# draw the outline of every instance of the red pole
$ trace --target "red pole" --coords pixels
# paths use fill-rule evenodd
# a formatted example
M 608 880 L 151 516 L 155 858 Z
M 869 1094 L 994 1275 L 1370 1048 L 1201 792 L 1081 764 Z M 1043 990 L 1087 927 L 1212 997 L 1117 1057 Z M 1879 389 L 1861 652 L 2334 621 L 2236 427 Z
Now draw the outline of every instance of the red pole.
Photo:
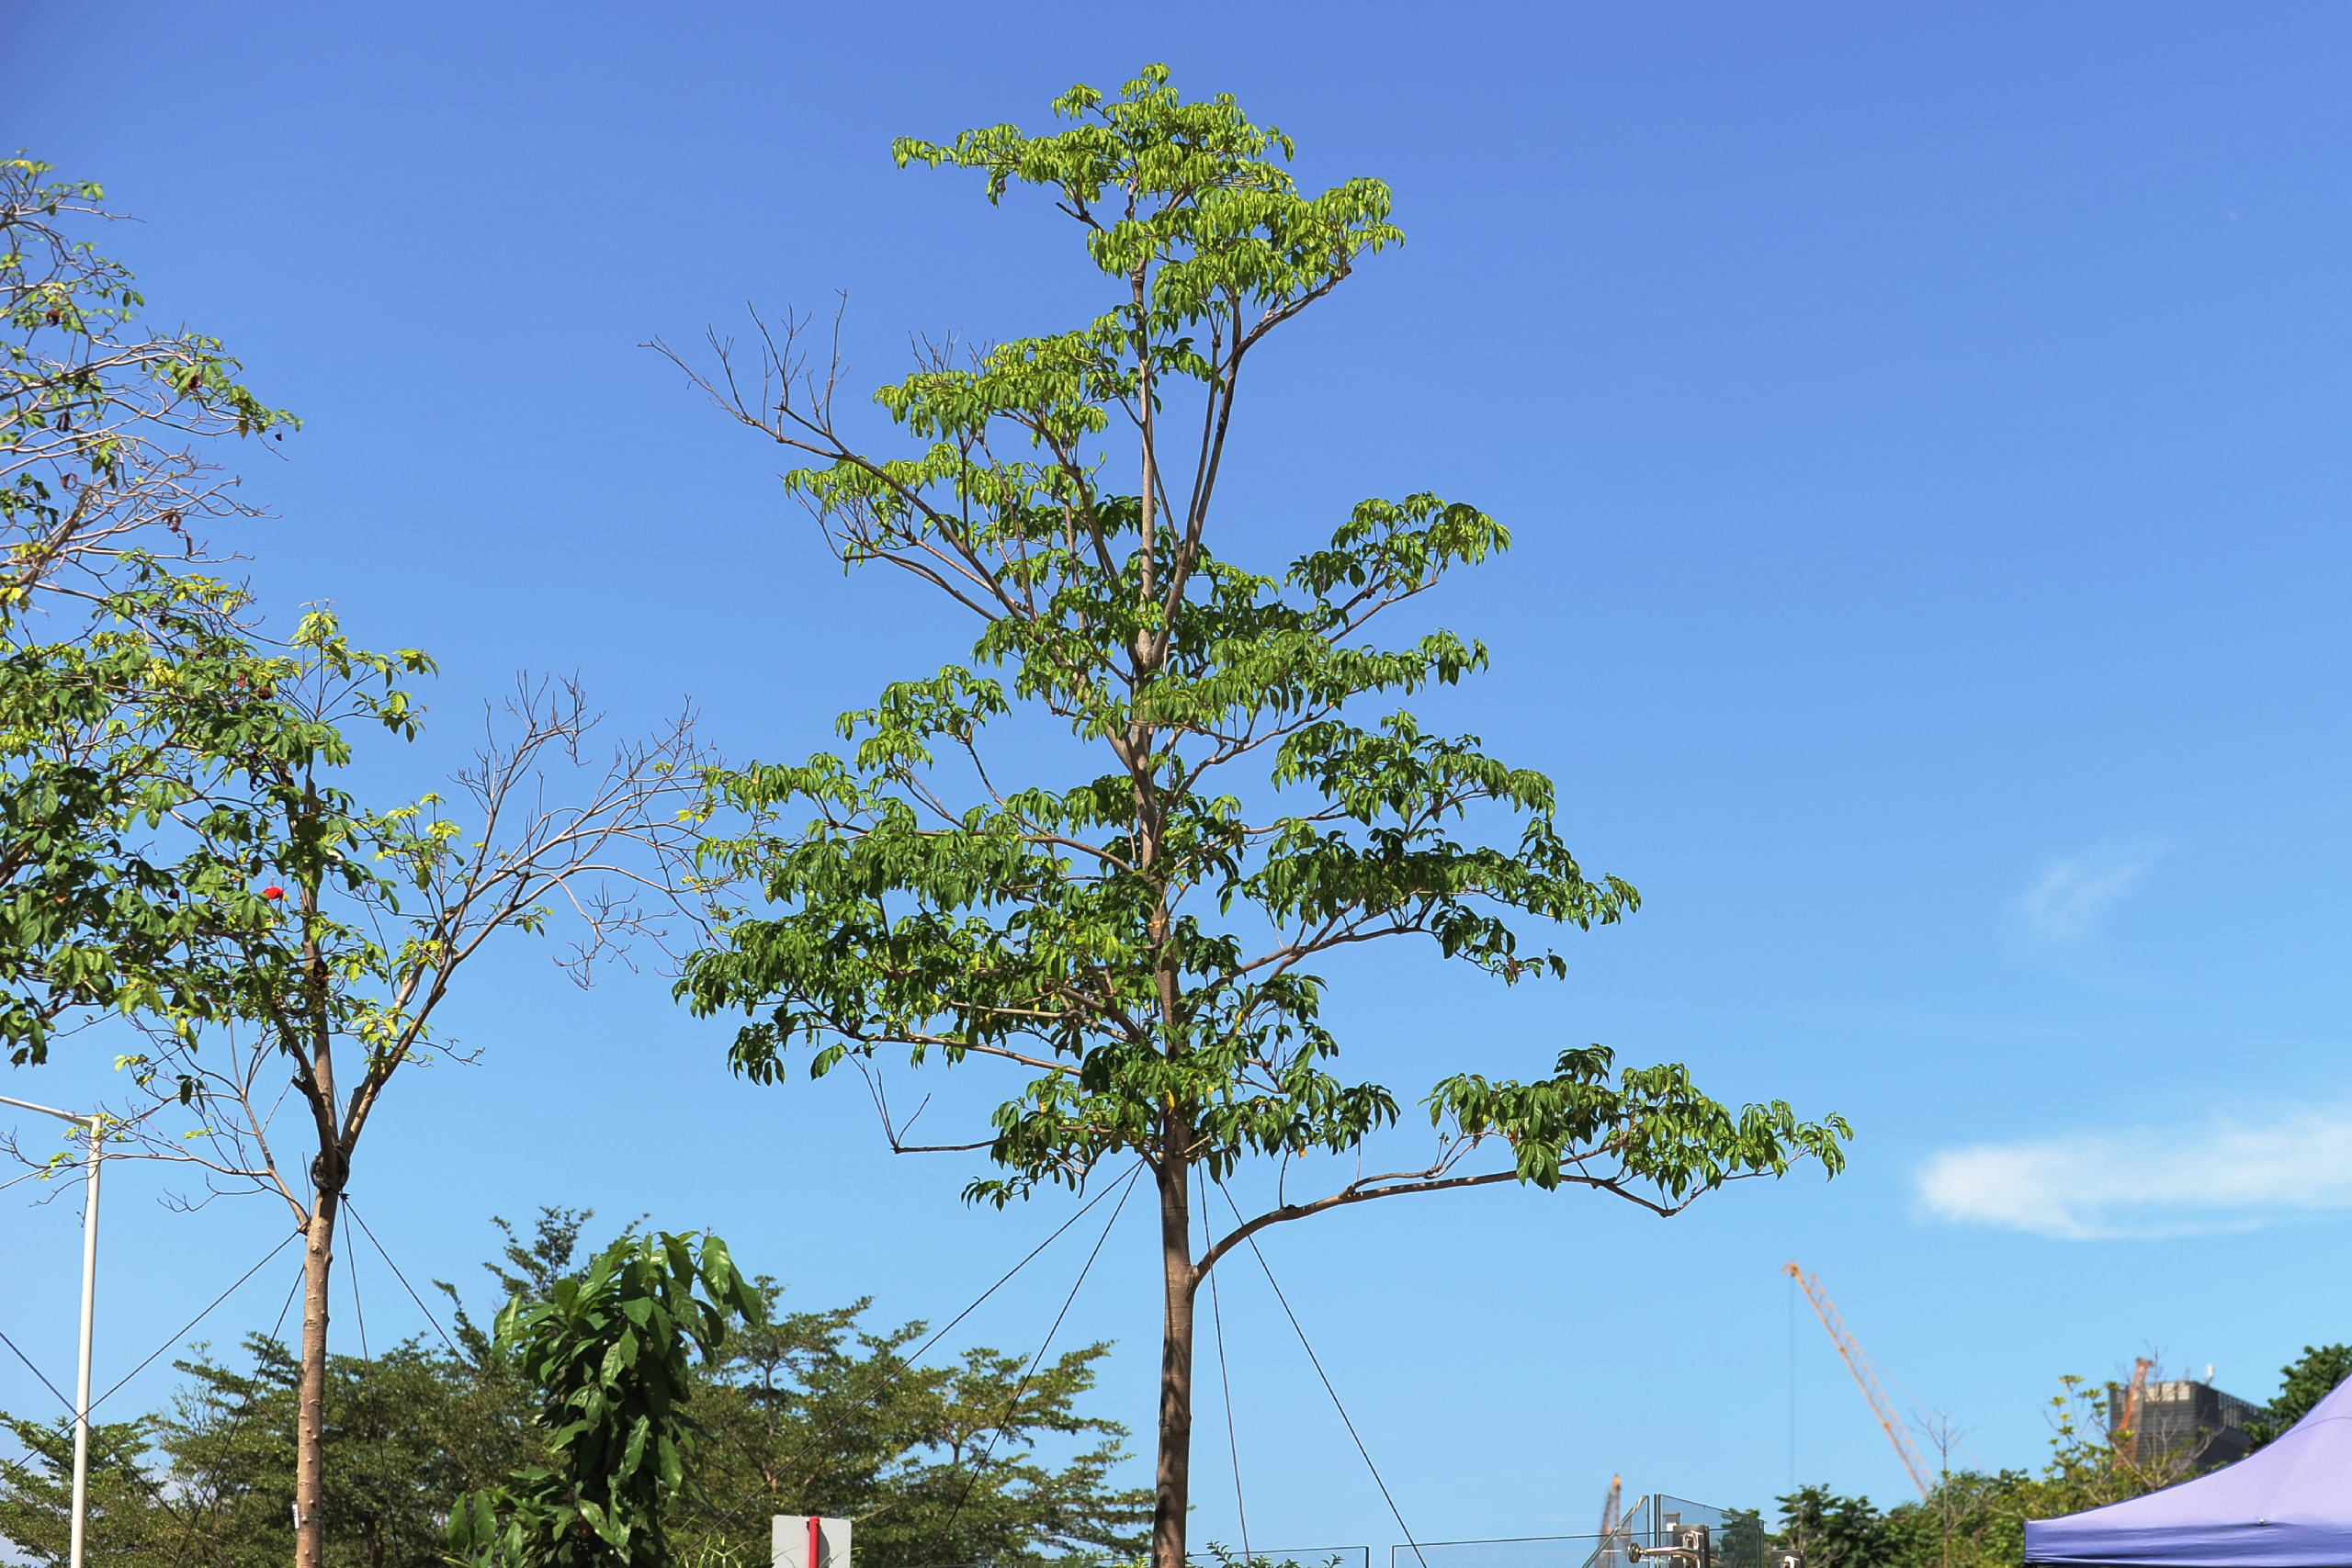
M 807 1520 L 808 1535 L 807 1559 L 805 1568 L 822 1568 L 820 1561 L 820 1518 L 817 1516 L 809 1516 Z

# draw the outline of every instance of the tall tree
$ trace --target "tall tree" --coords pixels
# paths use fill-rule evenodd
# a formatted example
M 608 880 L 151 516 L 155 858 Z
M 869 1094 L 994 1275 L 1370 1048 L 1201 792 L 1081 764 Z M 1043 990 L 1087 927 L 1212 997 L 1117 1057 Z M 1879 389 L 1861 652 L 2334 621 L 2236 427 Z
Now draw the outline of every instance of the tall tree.
M 1631 885 L 1586 874 L 1558 834 L 1552 781 L 1394 710 L 1358 723 L 1363 705 L 1456 682 L 1487 665 L 1485 646 L 1441 629 L 1390 649 L 1364 640 L 1374 620 L 1508 547 L 1506 528 L 1470 504 L 1427 494 L 1358 502 L 1324 544 L 1271 569 L 1219 554 L 1221 481 L 1245 373 L 1262 344 L 1399 239 L 1386 186 L 1365 177 L 1305 195 L 1285 168 L 1293 143 L 1225 96 L 1185 103 L 1154 66 L 1114 96 L 1080 85 L 1053 105 L 1069 128 L 1032 137 L 1007 124 L 893 148 L 898 163 L 978 172 L 991 202 L 1035 186 L 1074 224 L 1109 297 L 1087 324 L 960 356 L 943 347 L 876 399 L 913 444 L 892 456 L 864 449 L 834 412 L 841 365 L 805 363 L 798 321 L 764 333 L 762 365 L 687 371 L 736 418 L 804 461 L 785 477 L 843 564 L 899 567 L 978 617 L 974 662 L 888 686 L 874 706 L 840 721 L 850 752 L 717 773 L 700 868 L 721 930 L 685 966 L 680 991 L 698 1013 L 742 1013 L 732 1061 L 767 1081 L 803 1046 L 816 1076 L 886 1048 L 1001 1065 L 1020 1079 L 979 1140 L 997 1166 L 967 1193 L 996 1204 L 1139 1159 L 1157 1188 L 1164 1312 L 1152 1555 L 1159 1568 L 1185 1561 L 1195 1292 L 1216 1263 L 1266 1227 L 1374 1201 L 1502 1183 L 1600 1190 L 1668 1215 L 1705 1190 L 1809 1156 L 1839 1168 L 1843 1122 L 1804 1122 L 1780 1100 L 1733 1110 L 1699 1092 L 1679 1065 L 1620 1069 L 1600 1045 L 1560 1051 L 1549 1075 L 1520 1082 L 1444 1068 L 1423 1098 L 1435 1145 L 1396 1168 L 1340 1169 L 1322 1193 L 1219 1220 L 1204 1201 L 1248 1157 L 1353 1160 L 1401 1109 L 1389 1088 L 1340 1077 L 1319 964 L 1379 939 L 1415 938 L 1508 984 L 1567 969 L 1525 929 L 1613 923 L 1637 906 Z M 1049 714 L 1102 759 L 1097 770 L 1058 784 L 1023 779 L 985 749 L 988 726 L 1020 704 Z M 1515 842 L 1462 841 L 1459 830 L 1517 820 Z

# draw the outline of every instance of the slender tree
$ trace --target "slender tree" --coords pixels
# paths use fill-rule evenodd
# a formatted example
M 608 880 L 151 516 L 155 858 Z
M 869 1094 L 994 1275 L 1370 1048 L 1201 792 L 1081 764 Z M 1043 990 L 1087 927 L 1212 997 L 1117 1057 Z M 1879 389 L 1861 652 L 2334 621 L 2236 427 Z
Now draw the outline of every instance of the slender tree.
M 146 1046 L 122 1058 L 134 1089 L 113 1112 L 109 1154 L 194 1165 L 201 1179 L 183 1201 L 200 1204 L 221 1193 L 257 1192 L 282 1201 L 302 1243 L 304 1262 L 294 1482 L 297 1568 L 323 1562 L 329 1303 L 336 1235 L 359 1144 L 401 1070 L 430 1056 L 467 1058 L 439 1022 L 459 973 L 498 932 L 544 931 L 560 905 L 576 912 L 584 933 L 572 956 L 578 974 L 641 926 L 645 908 L 624 895 L 662 852 L 631 857 L 662 836 L 698 761 L 684 722 L 650 745 L 622 745 L 602 764 L 582 748 L 596 719 L 573 686 L 525 683 L 457 784 L 461 807 L 436 795 L 387 811 L 366 808 L 343 784 L 356 728 L 379 726 L 413 737 L 422 714 L 400 681 L 432 667 L 421 652 L 374 655 L 351 648 L 330 614 L 310 613 L 284 649 L 266 650 L 204 688 L 223 709 L 210 756 L 225 777 L 164 818 L 162 832 L 182 844 L 180 863 L 210 868 L 188 887 L 178 936 L 128 1010 Z
M 760 364 L 679 362 L 728 412 L 802 463 L 784 477 L 844 565 L 888 562 L 968 610 L 980 627 L 973 662 L 887 687 L 875 705 L 840 721 L 849 752 L 715 773 L 698 870 L 719 934 L 688 959 L 679 989 L 696 1012 L 743 1015 L 731 1059 L 754 1079 L 774 1079 L 802 1047 L 814 1076 L 887 1048 L 1009 1067 L 1018 1081 L 978 1141 L 996 1165 L 967 1194 L 996 1204 L 1141 1160 L 1157 1190 L 1164 1317 L 1152 1553 L 1159 1568 L 1185 1561 L 1195 1292 L 1213 1267 L 1267 1227 L 1370 1201 L 1504 1183 L 1602 1190 L 1668 1215 L 1705 1190 L 1810 1156 L 1839 1168 L 1844 1122 L 1804 1122 L 1781 1101 L 1732 1110 L 1699 1092 L 1679 1065 L 1620 1070 L 1600 1045 L 1561 1051 L 1549 1076 L 1519 1082 L 1443 1068 L 1423 1099 L 1435 1143 L 1397 1168 L 1344 1167 L 1317 1196 L 1286 1198 L 1222 1222 L 1202 1201 L 1248 1156 L 1355 1161 L 1401 1108 L 1389 1088 L 1340 1077 L 1318 964 L 1379 939 L 1415 938 L 1506 983 L 1567 971 L 1525 928 L 1611 924 L 1637 906 L 1628 883 L 1587 875 L 1557 833 L 1553 783 L 1393 709 L 1360 724 L 1357 710 L 1482 671 L 1487 649 L 1442 629 L 1388 649 L 1364 640 L 1374 620 L 1508 547 L 1505 527 L 1470 504 L 1428 494 L 1359 502 L 1323 544 L 1271 570 L 1218 553 L 1224 467 L 1247 369 L 1268 339 L 1398 239 L 1385 186 L 1364 177 L 1306 195 L 1284 168 L 1293 144 L 1225 97 L 1185 103 L 1154 66 L 1114 97 L 1080 85 L 1054 104 L 1068 128 L 1035 137 L 1006 125 L 894 146 L 898 163 L 978 172 L 991 203 L 1033 186 L 1075 227 L 1109 297 L 1088 324 L 962 355 L 942 347 L 876 398 L 911 444 L 884 456 L 860 446 L 832 406 L 842 366 L 803 359 L 803 321 L 763 330 Z M 1049 713 L 1102 758 L 1099 770 L 1056 785 L 1018 779 L 984 747 L 989 724 L 1019 705 Z M 1455 835 L 1512 818 L 1519 832 L 1501 848 Z M 912 1145 L 876 1089 L 893 1146 Z
M 359 1139 L 403 1066 L 449 1047 L 434 1022 L 458 971 L 496 931 L 540 929 L 563 901 L 586 918 L 582 965 L 639 920 L 636 904 L 597 890 L 630 874 L 606 857 L 669 831 L 655 806 L 680 789 L 694 754 L 686 727 L 615 753 L 603 776 L 576 795 L 548 795 L 548 774 L 596 767 L 579 750 L 594 720 L 572 687 L 526 687 L 459 785 L 477 818 L 460 827 L 438 795 L 388 812 L 366 808 L 337 781 L 352 760 L 355 725 L 413 737 L 420 714 L 399 682 L 431 668 L 421 652 L 373 655 L 350 647 L 330 615 L 311 614 L 282 646 L 259 633 L 250 595 L 214 573 L 201 527 L 254 515 L 208 450 L 223 436 L 281 435 L 294 420 L 257 400 L 215 339 L 148 328 L 130 274 L 81 235 L 112 218 L 96 184 L 51 181 L 45 164 L 0 161 L 0 1043 L 17 1066 L 39 1065 L 61 1032 L 121 1020 L 145 1033 L 148 1048 L 126 1058 L 137 1088 L 111 1127 L 112 1152 L 194 1161 L 210 1190 L 260 1190 L 284 1200 L 304 1241 L 306 1270 L 295 1481 L 298 1562 L 315 1568 L 322 1550 L 328 1286 L 341 1203 Z

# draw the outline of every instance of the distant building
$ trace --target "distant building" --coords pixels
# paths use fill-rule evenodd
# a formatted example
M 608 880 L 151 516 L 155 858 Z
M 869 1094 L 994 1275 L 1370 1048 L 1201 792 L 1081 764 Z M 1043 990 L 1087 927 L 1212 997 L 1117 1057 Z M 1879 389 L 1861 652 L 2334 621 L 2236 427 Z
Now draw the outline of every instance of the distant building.
M 2125 1425 L 2127 1390 L 2111 1386 L 2109 1395 L 2109 1442 L 2122 1444 L 2141 1463 L 2175 1463 L 2191 1472 L 2213 1469 L 2242 1458 L 2252 1447 L 2245 1424 L 2262 1414 L 2263 1407 L 2214 1388 L 2211 1383 L 2185 1380 L 2147 1382 L 2143 1394 L 2136 1432 L 2130 1438 L 2120 1436 Z

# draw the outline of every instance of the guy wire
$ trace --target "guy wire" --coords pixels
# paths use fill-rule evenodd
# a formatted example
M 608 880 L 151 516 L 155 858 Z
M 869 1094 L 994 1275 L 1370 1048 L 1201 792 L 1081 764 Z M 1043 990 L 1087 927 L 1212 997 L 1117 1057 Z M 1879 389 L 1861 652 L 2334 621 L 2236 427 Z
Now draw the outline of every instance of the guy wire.
M 175 1345 L 181 1337 L 194 1328 L 278 1254 L 300 1232 L 289 1232 L 271 1251 L 218 1296 L 195 1317 L 91 1404 L 93 1411 L 134 1377 Z
M 1426 1560 L 1338 1394 L 1335 1388 L 1313 1349 L 1297 1317 L 1289 1305 L 1253 1235 L 1246 1238 L 1301 1343 L 1367 1466 L 1421 1568 L 1428 1568 Z M 1238 1224 L 1245 1223 L 1228 1190 L 1218 1184 Z
M 363 1368 L 372 1367 L 372 1356 L 368 1348 L 356 1264 L 357 1251 L 355 1247 L 353 1256 L 346 1267 L 362 1349 Z
M 291 1303 L 305 1280 L 307 1269 L 298 1265 L 298 1272 L 295 1280 L 291 1285 L 271 1330 L 270 1338 L 283 1345 L 279 1338 L 285 1316 L 290 1309 Z
M 1113 1228 L 1144 1168 L 1140 1159 L 1122 1189 L 1121 1199 L 1085 1263 L 1029 1367 L 1004 1406 L 999 1421 L 989 1432 L 986 1444 L 976 1453 L 968 1467 L 967 1484 L 941 1533 L 944 1543 L 978 1480 L 981 1465 L 1018 1408 L 1018 1402 L 1029 1385 Z
M 0 1343 L 5 1343 L 9 1350 L 39 1379 L 70 1413 L 75 1412 L 73 1402 L 64 1395 L 30 1359 L 4 1331 L 0 1331 Z
M 92 1411 L 176 1343 L 180 1337 L 198 1324 L 239 1288 L 278 1255 L 298 1232 L 290 1232 L 265 1257 L 166 1342 L 91 1404 Z M 183 1560 L 187 1544 L 196 1532 L 196 1519 L 181 1513 L 146 1474 L 134 1461 L 121 1463 L 119 1472 L 135 1483 L 158 1506 L 181 1526 L 180 1538 L 171 1548 L 174 1562 Z M 73 1414 L 74 1407 L 19 1350 L 17 1354 Z M 118 1453 L 97 1455 L 101 1461 L 122 1457 Z M 7 1342 L 10 1350 L 17 1350 L 13 1342 Z M 293 1292 L 289 1291 L 287 1303 L 289 1306 Z M 282 1306 L 280 1316 L 281 1324 L 285 1310 Z M 297 1286 L 302 1277 L 298 1273 Z
M 1112 1186 L 1105 1186 L 960 1312 L 933 1334 L 902 1360 L 910 1366 L 980 1306 L 1114 1190 Z M 831 1435 L 880 1395 L 878 1390 L 855 1402 L 829 1426 L 808 1436 L 778 1470 L 788 1471 L 819 1441 Z M 713 1529 L 714 1533 L 726 1529 L 748 1504 L 761 1495 L 749 1493 L 724 1515 Z M 1133 1170 L 1140 1171 L 1144 1162 L 1139 1159 Z
M 135 1462 L 121 1465 L 121 1472 L 144 1491 L 163 1510 L 181 1526 L 181 1538 L 171 1548 L 173 1561 L 182 1560 L 188 1537 L 194 1533 L 195 1520 L 182 1514 Z M 70 1416 L 77 1414 L 73 1404 L 4 1332 L 0 1330 L 0 1344 L 5 1344 L 59 1401 Z M 101 1464 L 120 1458 L 119 1450 L 100 1452 L 94 1456 Z
M 1238 1517 L 1244 1568 L 1250 1564 L 1252 1556 L 1250 1545 L 1238 1445 L 1238 1438 L 1221 1318 L 1221 1303 L 1216 1274 L 1212 1267 L 1209 1273 L 1214 1326 L 1236 1494 Z M 1207 1233 L 1208 1185 L 1206 1167 L 1200 1167 L 1203 1201 L 1204 1231 Z
M 395 1277 L 453 1354 L 458 1353 L 457 1347 L 402 1273 L 346 1195 L 344 1204 L 363 1234 L 379 1253 Z

